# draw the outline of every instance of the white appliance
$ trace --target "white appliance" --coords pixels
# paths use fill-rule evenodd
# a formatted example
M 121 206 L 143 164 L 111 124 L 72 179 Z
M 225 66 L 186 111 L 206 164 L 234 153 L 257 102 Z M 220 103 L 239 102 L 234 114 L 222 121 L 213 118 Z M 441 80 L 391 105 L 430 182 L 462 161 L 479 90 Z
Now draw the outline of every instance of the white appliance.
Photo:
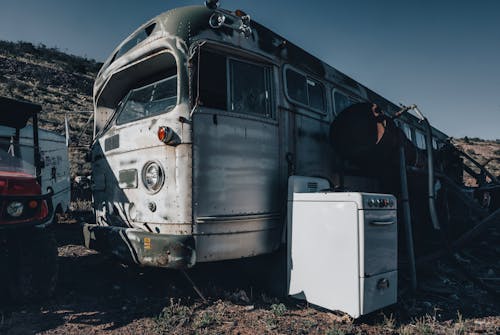
M 321 192 L 321 188 L 328 189 L 328 183 L 321 179 L 294 176 L 289 179 L 288 220 L 287 232 L 288 246 L 288 293 L 296 298 L 304 299 L 313 304 L 331 310 L 338 310 L 348 313 L 354 318 L 397 302 L 397 224 L 396 199 L 393 195 L 344 192 Z M 322 185 L 314 190 L 310 186 L 318 183 Z

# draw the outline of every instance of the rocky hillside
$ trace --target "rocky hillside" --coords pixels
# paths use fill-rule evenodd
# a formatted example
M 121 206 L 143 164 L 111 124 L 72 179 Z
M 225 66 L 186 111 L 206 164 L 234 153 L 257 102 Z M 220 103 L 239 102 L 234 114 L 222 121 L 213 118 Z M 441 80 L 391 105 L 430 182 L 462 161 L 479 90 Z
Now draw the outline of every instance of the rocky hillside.
M 84 155 L 92 135 L 92 122 L 85 127 L 91 114 L 92 106 L 92 92 L 93 82 L 101 64 L 95 61 L 76 56 L 66 54 L 54 48 L 49 48 L 44 45 L 35 45 L 25 42 L 14 42 L 0 41 L 0 96 L 30 101 L 42 105 L 43 111 L 40 117 L 40 123 L 42 128 L 64 134 L 64 117 L 68 117 L 72 142 L 70 150 L 71 172 L 72 176 L 90 173 L 90 165 L 84 161 Z
M 500 139 L 493 141 L 484 140 L 477 138 L 473 138 L 463 137 L 465 138 L 455 139 L 452 141 L 458 149 L 464 152 L 479 163 L 485 166 L 491 174 L 500 178 Z M 466 174 L 464 177 L 466 185 L 472 186 L 476 185 L 475 181 Z M 477 172 L 479 170 L 469 162 L 465 163 Z

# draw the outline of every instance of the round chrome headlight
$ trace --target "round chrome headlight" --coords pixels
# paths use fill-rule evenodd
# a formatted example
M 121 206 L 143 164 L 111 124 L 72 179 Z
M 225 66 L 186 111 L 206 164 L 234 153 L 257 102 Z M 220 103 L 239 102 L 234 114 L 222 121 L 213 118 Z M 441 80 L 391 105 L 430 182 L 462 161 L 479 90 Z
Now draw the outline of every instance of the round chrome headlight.
M 22 215 L 23 213 L 24 207 L 23 203 L 17 201 L 13 201 L 7 206 L 6 210 L 9 216 L 10 215 L 12 217 L 18 217 Z
M 159 191 L 163 185 L 164 181 L 164 174 L 163 170 L 159 164 L 155 162 L 149 162 L 143 167 L 142 176 L 143 182 L 146 188 L 150 191 L 155 193 Z

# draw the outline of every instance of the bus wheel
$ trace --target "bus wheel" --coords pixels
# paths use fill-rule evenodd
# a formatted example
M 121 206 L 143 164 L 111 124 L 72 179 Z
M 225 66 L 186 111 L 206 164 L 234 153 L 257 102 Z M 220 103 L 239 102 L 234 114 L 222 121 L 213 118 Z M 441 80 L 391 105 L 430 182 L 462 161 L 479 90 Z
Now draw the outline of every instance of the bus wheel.
M 22 303 L 27 303 L 47 298 L 51 296 L 55 290 L 58 275 L 57 246 L 53 233 L 42 229 L 34 232 L 30 231 L 23 234 L 19 234 L 15 241 L 11 244 L 12 247 L 10 257 L 11 269 L 9 290 L 13 302 Z

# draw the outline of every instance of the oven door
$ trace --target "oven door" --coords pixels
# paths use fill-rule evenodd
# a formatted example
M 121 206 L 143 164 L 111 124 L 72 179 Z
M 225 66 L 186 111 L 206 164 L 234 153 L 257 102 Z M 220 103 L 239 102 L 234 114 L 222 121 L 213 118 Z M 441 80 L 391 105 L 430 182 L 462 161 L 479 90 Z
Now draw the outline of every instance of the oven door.
M 389 210 L 359 210 L 360 252 L 360 277 L 368 277 L 397 269 L 397 213 L 395 209 Z

